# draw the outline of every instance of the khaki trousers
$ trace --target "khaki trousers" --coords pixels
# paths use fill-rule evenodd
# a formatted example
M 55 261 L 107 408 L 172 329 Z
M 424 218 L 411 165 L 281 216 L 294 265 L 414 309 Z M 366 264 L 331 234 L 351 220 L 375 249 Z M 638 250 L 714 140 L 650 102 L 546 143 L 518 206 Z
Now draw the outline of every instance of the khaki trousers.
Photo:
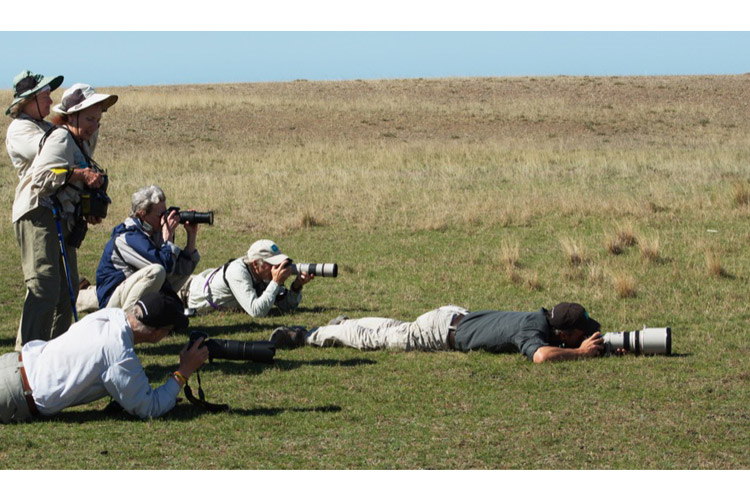
M 165 283 L 167 274 L 163 266 L 159 264 L 152 264 L 137 271 L 115 288 L 106 307 L 115 307 L 127 310 L 135 304 L 140 298 L 149 293 L 158 292 Z
M 32 416 L 23 393 L 23 386 L 20 371 L 21 364 L 18 359 L 18 353 L 12 352 L 0 356 L 0 422 L 5 423 L 30 421 Z
M 20 350 L 21 346 L 32 340 L 49 340 L 66 332 L 72 322 L 72 310 L 69 291 L 55 223 L 51 209 L 39 207 L 29 212 L 13 224 L 21 252 L 22 266 L 26 288 L 26 295 L 16 341 L 16 350 Z M 77 296 L 79 279 L 77 265 L 77 249 L 67 244 L 66 249 L 74 297 Z M 67 224 L 62 221 L 63 235 L 66 240 L 69 234 Z
M 322 326 L 311 331 L 306 340 L 307 344 L 323 347 L 334 346 L 345 346 L 363 350 L 373 350 L 380 349 L 433 351 L 448 350 L 447 338 L 451 320 L 455 314 L 467 314 L 467 310 L 458 306 L 448 305 L 425 313 L 412 322 L 405 322 L 388 318 L 369 317 L 344 321 L 337 325 Z

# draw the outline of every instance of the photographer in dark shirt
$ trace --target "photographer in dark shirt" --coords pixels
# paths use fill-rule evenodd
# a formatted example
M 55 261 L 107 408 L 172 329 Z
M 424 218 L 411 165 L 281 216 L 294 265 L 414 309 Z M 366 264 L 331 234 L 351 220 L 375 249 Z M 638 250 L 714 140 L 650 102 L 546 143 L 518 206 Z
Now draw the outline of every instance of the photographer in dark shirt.
M 583 307 L 576 303 L 560 303 L 549 311 L 543 308 L 535 312 L 481 311 L 470 313 L 461 320 L 455 332 L 455 348 L 460 351 L 485 350 L 496 353 L 507 352 L 520 352 L 533 362 L 558 361 L 601 355 L 603 338 L 599 332 L 600 324 L 591 318 Z
M 345 317 L 336 318 L 330 324 L 307 331 L 301 327 L 282 327 L 275 330 L 270 339 L 280 348 L 291 348 L 312 345 L 321 347 L 346 346 L 364 350 L 387 349 L 434 351 L 443 350 L 457 350 L 461 351 L 484 350 L 495 353 L 520 352 L 533 362 L 558 361 L 599 356 L 603 349 L 599 323 L 592 319 L 581 305 L 576 303 L 560 303 L 549 311 L 543 308 L 536 312 L 488 311 L 471 312 L 454 305 L 445 306 L 423 314 L 413 322 L 405 322 L 388 318 L 362 318 L 353 320 Z

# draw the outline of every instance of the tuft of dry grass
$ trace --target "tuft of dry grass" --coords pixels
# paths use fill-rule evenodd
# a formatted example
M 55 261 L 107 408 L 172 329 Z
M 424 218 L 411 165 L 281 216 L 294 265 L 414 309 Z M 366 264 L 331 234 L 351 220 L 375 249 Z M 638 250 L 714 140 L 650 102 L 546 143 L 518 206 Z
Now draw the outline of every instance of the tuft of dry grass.
M 326 225 L 322 221 L 311 214 L 307 212 L 302 214 L 300 221 L 300 228 L 307 228 L 320 227 Z
M 738 181 L 732 184 L 732 202 L 735 207 L 744 207 L 750 205 L 750 187 L 747 182 Z
M 519 267 L 520 253 L 520 244 L 516 241 L 503 240 L 500 246 L 500 261 L 502 266 L 509 271 Z
M 624 252 L 625 248 L 635 246 L 638 240 L 632 226 L 628 224 L 629 225 L 618 225 L 613 234 L 605 237 L 604 245 L 606 250 L 611 254 L 618 255 Z
M 728 277 L 729 274 L 723 266 L 721 257 L 718 252 L 711 250 L 707 250 L 705 254 L 706 270 L 708 275 L 714 277 Z
M 621 254 L 624 250 L 623 245 L 621 244 L 619 239 L 615 236 L 616 237 L 609 237 L 605 238 L 604 244 L 605 248 L 609 253 L 613 255 L 617 255 Z
M 588 261 L 584 246 L 578 242 L 570 238 L 565 237 L 560 239 L 560 243 L 566 258 L 568 264 L 574 267 L 580 266 Z
M 638 239 L 632 226 L 630 225 L 619 225 L 616 230 L 616 238 L 619 244 L 624 247 L 631 247 L 637 244 Z
M 587 274 L 588 281 L 594 284 L 600 284 L 605 282 L 606 278 L 606 274 L 603 268 L 596 264 L 589 264 L 588 267 L 588 276 Z
M 633 298 L 637 296 L 637 286 L 636 279 L 631 275 L 624 272 L 614 272 L 611 277 L 614 290 L 619 298 Z
M 639 238 L 638 242 L 642 258 L 648 262 L 653 263 L 657 263 L 661 261 L 660 241 L 657 235 L 648 239 L 644 238 Z
M 514 268 L 506 267 L 506 275 L 509 281 L 515 285 L 522 285 L 532 291 L 539 291 L 543 288 L 537 271 L 531 272 L 526 275 Z
M 530 290 L 534 291 L 538 291 L 542 290 L 542 286 L 540 281 L 538 272 L 534 271 L 527 276 L 525 282 L 525 286 Z

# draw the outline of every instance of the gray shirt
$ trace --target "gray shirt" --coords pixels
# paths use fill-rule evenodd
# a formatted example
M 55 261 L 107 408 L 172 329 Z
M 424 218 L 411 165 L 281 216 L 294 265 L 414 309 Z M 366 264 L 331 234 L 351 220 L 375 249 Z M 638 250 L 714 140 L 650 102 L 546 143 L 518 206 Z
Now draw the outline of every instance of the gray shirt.
M 460 323 L 456 332 L 456 348 L 461 351 L 480 350 L 486 350 L 494 353 L 511 352 L 520 352 L 532 360 L 534 354 L 539 347 L 551 345 L 558 345 L 552 334 L 552 329 L 547 321 L 546 310 L 542 309 L 536 312 L 519 312 L 486 310 L 470 313 Z
M 241 309 L 253 317 L 265 317 L 275 304 L 283 312 L 290 312 L 297 308 L 302 298 L 302 293 L 287 289 L 273 281 L 266 283 L 260 282 L 252 273 L 241 257 L 228 263 L 225 271 L 224 266 L 217 268 L 208 269 L 197 275 L 192 276 L 189 291 L 188 307 L 198 309 L 212 308 L 211 303 L 220 308 Z

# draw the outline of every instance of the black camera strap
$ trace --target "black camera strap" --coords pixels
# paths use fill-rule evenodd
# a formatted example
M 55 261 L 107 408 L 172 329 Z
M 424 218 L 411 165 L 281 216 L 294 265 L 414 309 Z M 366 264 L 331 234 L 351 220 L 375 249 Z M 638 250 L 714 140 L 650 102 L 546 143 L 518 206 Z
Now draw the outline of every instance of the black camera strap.
M 210 412 L 224 412 L 229 410 L 229 405 L 225 404 L 216 404 L 205 401 L 205 394 L 202 388 L 200 374 L 200 369 L 195 372 L 198 382 L 198 392 L 199 398 L 195 398 L 187 380 L 184 387 L 184 393 L 189 402 L 195 406 Z

